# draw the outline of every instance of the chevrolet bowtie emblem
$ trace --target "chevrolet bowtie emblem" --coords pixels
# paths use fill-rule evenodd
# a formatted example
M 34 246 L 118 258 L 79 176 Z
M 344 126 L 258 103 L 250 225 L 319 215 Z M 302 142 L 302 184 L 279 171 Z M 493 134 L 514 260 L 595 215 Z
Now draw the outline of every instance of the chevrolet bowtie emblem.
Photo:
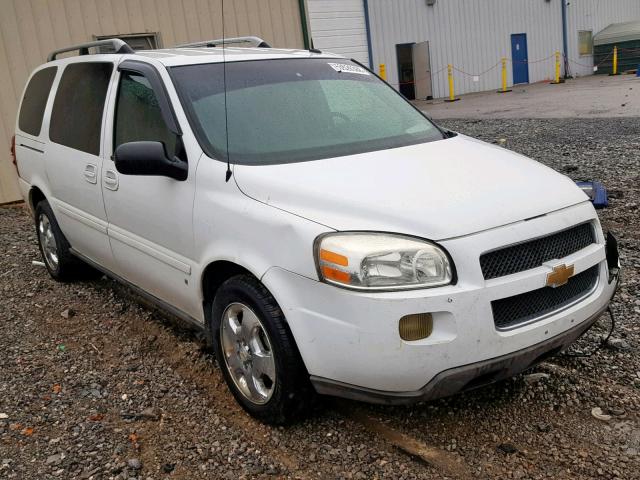
M 568 265 L 562 264 L 554 267 L 552 271 L 547 276 L 546 285 L 555 288 L 564 285 L 568 282 L 568 279 L 574 275 L 574 265 Z

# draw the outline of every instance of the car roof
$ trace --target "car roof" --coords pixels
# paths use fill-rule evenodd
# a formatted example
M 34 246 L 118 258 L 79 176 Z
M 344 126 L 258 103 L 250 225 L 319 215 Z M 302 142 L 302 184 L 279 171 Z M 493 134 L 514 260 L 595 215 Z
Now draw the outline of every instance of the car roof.
M 80 62 L 105 61 L 108 57 L 112 62 L 115 56 L 116 63 L 125 59 L 148 60 L 152 63 L 160 63 L 168 67 L 174 66 L 207 63 L 236 62 L 242 61 L 297 58 L 311 58 L 344 59 L 343 56 L 313 49 L 308 50 L 292 49 L 280 49 L 272 48 L 261 38 L 253 36 L 220 39 L 181 45 L 172 48 L 135 51 L 121 39 L 117 38 L 104 39 L 66 47 L 55 50 L 48 55 L 46 64 L 63 64 Z M 99 53 L 89 54 L 89 48 L 101 48 L 106 46 L 115 53 Z M 253 47 L 241 47 L 227 46 L 236 43 L 255 43 Z M 67 57 L 66 53 L 76 51 L 80 54 Z
M 323 52 L 318 53 L 307 50 L 265 48 L 229 47 L 183 47 L 176 48 L 136 51 L 135 55 L 154 59 L 167 66 L 174 66 L 204 63 L 229 62 L 293 58 L 330 58 L 337 59 L 345 57 L 335 54 Z

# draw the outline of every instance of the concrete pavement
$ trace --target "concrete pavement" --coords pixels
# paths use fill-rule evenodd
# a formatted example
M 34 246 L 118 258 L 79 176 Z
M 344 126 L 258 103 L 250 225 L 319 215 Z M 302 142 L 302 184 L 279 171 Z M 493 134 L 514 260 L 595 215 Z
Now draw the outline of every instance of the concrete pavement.
M 640 116 L 640 78 L 633 75 L 608 76 L 602 75 L 594 75 L 569 80 L 562 84 L 555 85 L 545 82 L 533 84 L 513 86 L 512 92 L 499 94 L 494 91 L 468 94 L 460 96 L 460 100 L 450 103 L 440 99 L 428 101 L 415 101 L 416 106 L 435 119 L 458 118 L 493 118 L 497 119 L 516 118 L 566 118 L 627 117 Z

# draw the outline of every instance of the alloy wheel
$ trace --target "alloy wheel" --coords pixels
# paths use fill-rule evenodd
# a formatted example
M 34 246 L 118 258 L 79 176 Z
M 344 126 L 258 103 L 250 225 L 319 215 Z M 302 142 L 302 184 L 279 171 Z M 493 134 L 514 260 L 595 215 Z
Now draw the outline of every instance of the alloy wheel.
M 40 242 L 44 256 L 44 258 L 50 268 L 55 271 L 58 267 L 59 263 L 58 250 L 56 241 L 51 223 L 48 217 L 42 212 L 39 217 L 38 226 L 38 233 Z
M 225 365 L 236 386 L 245 398 L 255 404 L 260 405 L 268 402 L 274 391 L 276 380 L 276 372 L 275 361 L 269 338 L 261 321 L 255 313 L 247 306 L 241 303 L 231 303 L 225 310 L 221 319 L 220 338 Z

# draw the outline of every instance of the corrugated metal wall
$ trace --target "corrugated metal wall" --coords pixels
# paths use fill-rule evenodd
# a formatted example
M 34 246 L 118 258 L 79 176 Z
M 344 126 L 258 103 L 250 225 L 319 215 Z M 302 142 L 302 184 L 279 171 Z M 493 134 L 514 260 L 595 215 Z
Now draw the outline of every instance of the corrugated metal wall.
M 309 12 L 309 19 L 314 47 L 343 55 L 350 58 L 354 58 L 364 64 L 369 64 L 367 38 L 363 0 L 308 0 Z
M 434 6 L 427 6 L 426 0 L 369 0 L 372 44 L 374 65 L 385 63 L 388 81 L 395 85 L 398 81 L 395 44 L 429 41 L 434 97 L 446 97 L 448 93 L 446 65 L 450 62 L 457 69 L 454 74 L 456 94 L 488 90 L 499 88 L 501 80 L 500 57 L 511 58 L 511 34 L 527 33 L 530 82 L 552 79 L 554 69 L 554 51 L 562 51 L 562 25 L 560 0 L 437 0 Z M 591 56 L 578 56 L 578 30 L 593 30 L 594 34 L 610 23 L 640 18 L 640 0 L 570 0 L 568 10 L 568 30 L 569 58 L 587 67 L 571 63 L 570 72 L 582 75 L 593 73 Z M 508 63 L 508 83 L 512 84 L 512 65 Z
M 14 169 L 10 162 L 9 143 L 15 127 L 16 110 L 27 78 L 33 69 L 44 62 L 49 51 L 66 46 L 93 40 L 94 36 L 150 32 L 158 32 L 163 47 L 194 41 L 222 37 L 221 0 L 0 0 L 0 203 L 19 199 Z M 225 0 L 225 32 L 227 36 L 258 35 L 275 47 L 304 48 L 298 0 Z
M 640 0 L 570 0 L 567 9 L 569 65 L 570 74 L 580 76 L 593 74 L 593 55 L 580 56 L 578 48 L 578 30 L 591 30 L 594 35 L 612 23 L 617 23 L 640 19 Z

